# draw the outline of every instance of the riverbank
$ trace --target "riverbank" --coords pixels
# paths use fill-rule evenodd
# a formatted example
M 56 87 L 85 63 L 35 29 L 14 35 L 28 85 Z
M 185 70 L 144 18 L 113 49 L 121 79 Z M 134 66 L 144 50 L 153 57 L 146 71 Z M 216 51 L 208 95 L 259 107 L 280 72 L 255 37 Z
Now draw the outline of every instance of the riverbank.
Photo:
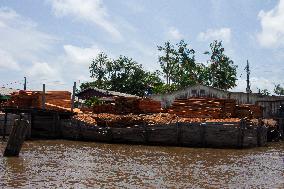
M 104 188 L 116 187 L 129 188 L 228 188 L 284 188 L 284 165 L 283 161 L 284 155 L 284 142 L 270 143 L 265 147 L 238 150 L 230 149 L 190 148 L 134 145 L 111 144 L 88 142 L 57 140 L 40 140 L 38 141 L 26 141 L 23 146 L 20 157 L 16 158 L 8 158 L 0 157 L 0 186 L 4 188 L 42 188 L 51 187 Z M 5 144 L 0 142 L 0 149 L 2 153 L 3 151 Z

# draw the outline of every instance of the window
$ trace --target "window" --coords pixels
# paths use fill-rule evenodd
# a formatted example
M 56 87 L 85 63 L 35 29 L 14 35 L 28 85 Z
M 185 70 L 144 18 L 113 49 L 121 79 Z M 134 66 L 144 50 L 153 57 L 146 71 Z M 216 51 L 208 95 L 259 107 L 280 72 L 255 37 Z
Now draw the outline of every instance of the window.
M 201 89 L 200 92 L 200 96 L 205 96 L 205 90 Z
M 193 96 L 197 96 L 197 90 L 193 90 L 191 91 L 192 95 Z

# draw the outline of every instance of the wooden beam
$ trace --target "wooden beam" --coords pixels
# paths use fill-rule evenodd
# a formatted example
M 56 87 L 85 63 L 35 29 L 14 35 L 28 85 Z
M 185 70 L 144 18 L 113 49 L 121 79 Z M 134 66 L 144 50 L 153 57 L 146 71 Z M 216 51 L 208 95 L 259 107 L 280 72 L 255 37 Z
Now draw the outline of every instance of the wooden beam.
M 11 133 L 8 140 L 6 148 L 3 155 L 6 157 L 13 156 L 18 156 L 24 141 L 25 137 L 29 124 L 29 122 L 25 119 L 20 118 L 20 119 L 15 120 L 14 125 L 12 129 Z
M 42 101 L 42 109 L 45 109 L 46 98 L 45 95 L 45 84 L 43 84 L 43 88 Z

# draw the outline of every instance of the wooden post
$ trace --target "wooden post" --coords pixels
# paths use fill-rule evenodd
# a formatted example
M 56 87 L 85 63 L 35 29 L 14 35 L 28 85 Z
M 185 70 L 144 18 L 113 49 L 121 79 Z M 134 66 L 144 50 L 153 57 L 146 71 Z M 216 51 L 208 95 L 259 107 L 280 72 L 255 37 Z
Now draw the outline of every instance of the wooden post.
M 201 130 L 200 134 L 201 146 L 204 147 L 208 144 L 206 144 L 206 140 L 205 136 L 207 124 L 205 123 L 201 123 L 200 126 L 200 130 Z
M 284 118 L 280 118 L 278 124 L 279 122 L 279 130 L 281 134 L 282 139 L 284 139 Z
M 56 120 L 57 124 L 56 125 L 57 133 L 59 138 L 62 138 L 62 134 L 61 121 L 59 113 L 57 111 L 56 116 Z
M 75 95 L 76 91 L 76 82 L 74 82 L 73 89 L 72 97 L 71 106 L 71 112 L 73 112 L 74 108 Z
M 179 122 L 179 117 L 177 117 L 176 128 L 176 134 L 177 140 L 176 138 L 177 145 L 180 145 L 181 143 L 181 134 Z
M 42 101 L 42 108 L 45 109 L 46 98 L 45 95 L 45 84 L 43 84 L 43 88 Z
M 16 120 L 15 119 L 14 125 L 12 129 L 11 133 L 8 140 L 6 148 L 3 155 L 6 157 L 13 156 L 18 156 L 25 138 L 26 132 L 28 128 L 29 122 L 26 120 L 21 118 Z
M 32 119 L 32 114 L 31 112 L 28 116 L 28 120 L 30 124 L 28 124 L 28 127 L 26 133 L 26 139 L 30 139 L 31 137 L 31 133 Z
M 7 115 L 8 115 L 6 111 L 5 113 L 4 121 L 3 130 L 3 139 L 5 139 L 6 132 L 7 124 Z
M 238 130 L 239 128 L 238 133 L 238 148 L 243 148 L 244 144 L 244 132 L 245 124 L 246 124 L 244 120 L 242 118 L 239 124 L 239 126 Z
M 143 134 L 144 142 L 146 144 L 148 144 L 148 142 L 149 140 L 147 127 L 145 121 L 143 124 L 143 132 L 142 130 Z

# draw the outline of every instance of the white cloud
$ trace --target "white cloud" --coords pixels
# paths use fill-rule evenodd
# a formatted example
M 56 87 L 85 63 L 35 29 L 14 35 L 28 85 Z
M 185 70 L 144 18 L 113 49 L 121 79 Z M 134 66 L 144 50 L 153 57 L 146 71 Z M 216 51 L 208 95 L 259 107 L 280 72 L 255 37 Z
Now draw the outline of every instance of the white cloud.
M 37 24 L 30 19 L 23 16 L 19 14 L 12 9 L 5 7 L 0 7 L 0 71 L 13 70 L 15 71 L 10 74 L 3 75 L 3 80 L 10 78 L 11 80 L 20 79 L 16 77 L 28 76 L 28 81 L 34 81 L 30 83 L 29 86 L 35 89 L 44 77 L 48 79 L 53 80 L 61 77 L 59 72 L 54 68 L 51 63 L 47 63 L 52 51 L 58 41 L 59 40 L 55 37 L 39 30 Z
M 0 70 L 3 69 L 19 70 L 20 68 L 20 66 L 19 65 L 9 53 L 5 51 L 0 49 Z
M 274 94 L 274 88 L 275 84 L 279 84 L 278 83 L 282 84 L 281 79 L 278 79 L 276 78 L 272 80 L 271 79 L 267 79 L 263 77 L 251 77 L 250 79 L 251 89 L 253 93 L 258 93 L 259 89 L 261 90 L 266 89 L 272 94 Z M 247 84 L 245 79 L 238 79 L 236 83 L 237 85 L 236 87 L 232 89 L 232 91 L 237 92 L 246 92 L 246 90 Z
M 52 44 L 57 40 L 52 36 L 38 30 L 36 24 L 29 19 L 25 18 L 18 14 L 13 10 L 8 8 L 2 7 L 0 10 L 0 41 L 1 41 L 0 45 L 0 49 L 1 49 L 7 53 L 12 57 L 15 62 L 25 61 L 27 62 L 36 61 L 37 55 L 43 53 L 51 48 Z
M 183 36 L 177 28 L 173 27 L 171 27 L 168 32 L 169 37 L 175 40 L 180 40 L 184 37 Z
M 205 32 L 203 32 L 199 33 L 198 38 L 200 41 L 217 40 L 221 40 L 226 43 L 229 43 L 231 40 L 231 29 L 229 28 L 223 27 L 225 28 L 215 29 L 209 29 Z
M 68 16 L 70 15 L 80 20 L 86 21 L 94 23 L 102 28 L 110 34 L 113 38 L 120 39 L 122 38 L 121 34 L 116 27 L 110 20 L 109 15 L 101 0 L 49 0 L 52 6 L 52 8 L 56 16 Z
M 64 48 L 67 62 L 71 62 L 77 64 L 84 65 L 88 65 L 91 63 L 92 59 L 96 58 L 96 57 L 101 51 L 102 50 L 95 46 L 92 46 L 88 48 L 84 48 L 71 45 L 64 45 Z
M 276 47 L 282 45 L 284 45 L 284 1 L 280 0 L 278 5 L 271 10 L 270 10 L 266 12 L 262 10 L 259 12 L 258 16 L 260 20 L 261 24 L 262 31 L 261 32 L 257 34 L 257 39 L 261 46 L 266 47 Z
M 37 78 L 41 80 L 46 79 L 51 79 L 53 80 L 60 79 L 60 73 L 59 75 L 58 70 L 50 66 L 48 63 L 44 62 L 35 62 L 31 68 L 29 68 L 28 75 L 29 76 L 35 78 Z
M 128 10 L 133 12 L 134 13 L 143 13 L 145 11 L 145 7 L 142 5 L 144 4 L 142 4 L 137 1 L 121 1 L 121 3 L 123 3 L 128 9 Z

